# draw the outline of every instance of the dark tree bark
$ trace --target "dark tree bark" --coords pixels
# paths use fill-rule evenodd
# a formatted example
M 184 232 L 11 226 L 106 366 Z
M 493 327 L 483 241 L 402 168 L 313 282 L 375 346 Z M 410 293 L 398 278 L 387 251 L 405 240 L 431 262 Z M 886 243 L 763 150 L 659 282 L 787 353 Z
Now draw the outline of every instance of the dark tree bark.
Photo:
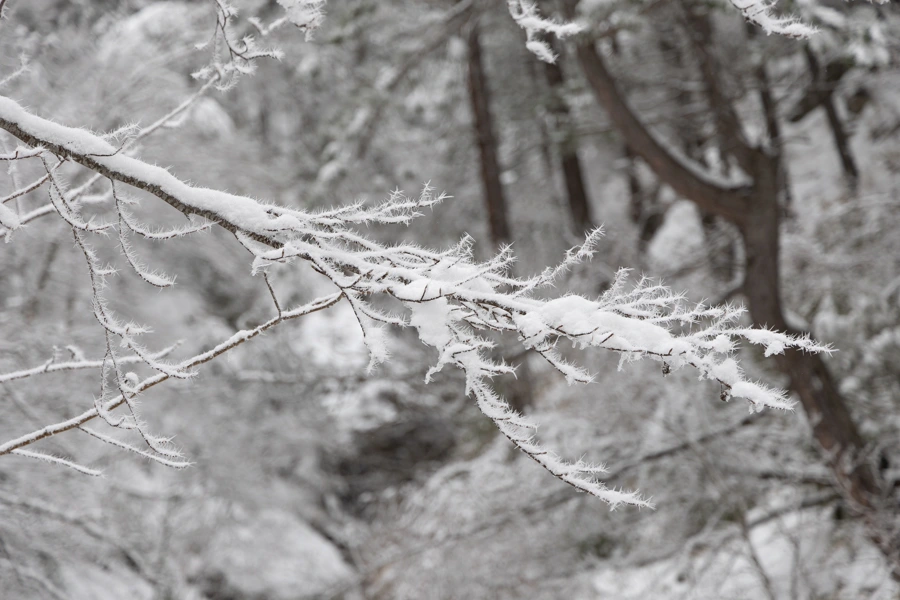
M 632 151 L 646 162 L 663 182 L 702 209 L 726 219 L 738 227 L 745 246 L 745 278 L 743 288 L 754 323 L 789 331 L 781 302 L 779 268 L 780 219 L 782 214 L 777 200 L 781 183 L 779 160 L 768 149 L 753 147 L 736 135 L 731 141 L 753 184 L 738 187 L 712 179 L 704 173 L 699 165 L 690 163 L 658 140 L 630 108 L 591 40 L 582 39 L 577 42 L 577 56 L 588 83 L 597 100 Z M 810 422 L 814 437 L 820 447 L 840 489 L 849 503 L 869 523 L 871 537 L 894 565 L 898 565 L 897 542 L 890 534 L 876 529 L 881 501 L 881 485 L 873 471 L 864 460 L 865 450 L 863 439 L 826 365 L 820 356 L 790 351 L 777 363 L 790 380 L 790 389 L 797 394 Z M 567 3 L 568 17 L 574 16 L 573 4 Z
M 577 233 L 581 234 L 595 228 L 578 149 L 577 137 L 574 132 L 570 109 L 564 97 L 563 90 L 566 81 L 558 60 L 556 63 L 543 63 L 545 77 L 550 89 L 551 98 L 548 109 L 553 118 L 561 169 L 564 180 L 570 213 Z M 554 51 L 559 54 L 558 44 L 553 43 Z
M 849 145 L 849 137 L 841 120 L 834 99 L 834 93 L 842 75 L 846 72 L 846 68 L 839 64 L 832 67 L 832 74 L 827 73 L 828 68 L 823 72 L 817 56 L 807 43 L 804 47 L 804 52 L 812 77 L 812 88 L 818 92 L 815 97 L 819 99 L 819 103 L 824 109 L 841 162 L 845 176 L 851 188 L 855 188 L 859 177 L 859 173 Z
M 700 6 L 688 0 L 681 0 L 680 5 L 684 14 L 685 28 L 691 43 L 693 54 L 698 66 L 704 90 L 715 125 L 716 135 L 720 151 L 726 163 L 733 158 L 746 172 L 751 165 L 752 159 L 749 145 L 731 98 L 728 97 L 723 88 L 719 73 L 719 67 L 715 54 L 712 24 L 708 13 Z
M 697 5 L 686 0 L 680 0 L 675 8 L 678 15 L 671 23 L 680 25 L 680 32 L 674 26 L 661 38 L 660 46 L 667 49 L 663 56 L 672 56 L 675 68 L 684 77 L 689 77 L 692 71 L 698 71 L 702 85 L 701 100 L 705 100 L 711 115 L 714 134 L 710 139 L 704 133 L 704 118 L 692 114 L 692 106 L 698 101 L 689 87 L 679 86 L 674 99 L 683 116 L 674 124 L 677 138 L 688 159 L 709 168 L 705 149 L 710 140 L 716 142 L 721 160 L 721 172 L 727 175 L 735 164 L 745 168 L 750 158 L 744 150 L 748 145 L 731 99 L 725 92 L 718 76 L 718 63 L 714 51 L 713 29 L 707 7 Z M 701 210 L 701 223 L 704 234 L 710 271 L 715 278 L 734 286 L 736 249 L 736 241 L 729 228 L 716 213 Z M 681 32 L 688 42 L 686 50 L 671 41 L 677 38 Z
M 779 165 L 780 183 L 779 187 L 781 191 L 784 216 L 790 217 L 793 203 L 789 174 L 784 159 L 784 146 L 778 114 L 777 104 L 772 93 L 765 62 L 760 59 L 754 69 L 754 74 L 758 84 L 760 100 L 765 120 L 770 152 Z M 751 24 L 747 23 L 748 36 L 752 40 L 758 35 L 757 28 Z
M 639 160 L 626 145 L 624 149 L 624 154 L 628 164 L 627 171 L 629 198 L 629 212 L 631 220 L 638 228 L 639 234 L 638 241 L 640 254 L 645 253 L 649 244 L 664 222 L 665 216 L 665 210 L 661 205 L 659 198 L 660 187 L 656 185 L 654 190 L 645 190 L 641 184 L 638 173 Z
M 790 389 L 797 394 L 812 427 L 814 437 L 822 448 L 842 490 L 862 512 L 874 507 L 873 502 L 880 491 L 873 473 L 863 461 L 864 443 L 850 414 L 845 400 L 840 394 L 826 365 L 820 356 L 789 350 L 779 361 L 780 368 L 790 377 Z M 792 333 L 800 333 L 789 326 L 785 318 L 780 295 L 779 255 L 780 245 L 780 208 L 777 201 L 779 188 L 778 166 L 772 156 L 761 150 L 756 152 L 757 165 L 754 171 L 755 191 L 752 203 L 747 212 L 747 218 L 740 227 L 746 253 L 746 276 L 743 288 L 752 320 L 758 325 L 764 325 Z
M 467 38 L 468 52 L 468 76 L 467 80 L 475 134 L 480 160 L 480 173 L 492 242 L 495 247 L 511 243 L 512 235 L 509 223 L 507 204 L 501 179 L 501 168 L 499 160 L 498 141 L 496 136 L 493 116 L 490 105 L 490 96 L 481 47 L 479 24 L 477 18 L 472 22 Z M 500 383 L 502 391 L 513 408 L 521 412 L 534 404 L 530 373 L 527 362 L 524 358 L 517 366 L 517 379 L 505 378 Z
M 501 170 L 498 153 L 498 146 L 490 104 L 490 98 L 487 79 L 483 63 L 479 23 L 475 20 L 471 26 L 467 39 L 468 51 L 468 77 L 467 81 L 476 140 L 480 158 L 480 172 L 485 204 L 487 210 L 491 237 L 495 246 L 510 243 L 512 238 L 507 213 L 507 204 L 501 180 Z
M 645 126 L 624 100 L 605 64 L 590 42 L 582 41 L 577 46 L 577 58 L 590 88 L 601 107 L 607 112 L 611 122 L 632 152 L 650 166 L 659 179 L 671 187 L 682 197 L 692 200 L 703 210 L 718 214 L 736 223 L 745 219 L 746 203 L 753 187 L 741 184 L 730 185 L 705 175 L 701 167 L 695 164 L 663 142 Z

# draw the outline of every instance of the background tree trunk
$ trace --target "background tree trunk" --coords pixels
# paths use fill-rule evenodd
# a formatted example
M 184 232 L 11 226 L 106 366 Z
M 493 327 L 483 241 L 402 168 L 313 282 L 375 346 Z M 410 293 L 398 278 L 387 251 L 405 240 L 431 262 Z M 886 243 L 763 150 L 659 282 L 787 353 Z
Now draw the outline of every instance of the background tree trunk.
M 826 365 L 820 356 L 788 351 L 779 361 L 780 367 L 790 378 L 790 389 L 797 394 L 810 422 L 814 436 L 822 448 L 842 490 L 861 509 L 872 508 L 872 501 L 878 493 L 878 486 L 873 473 L 864 462 L 864 442 Z M 800 333 L 790 327 L 785 318 L 780 296 L 779 256 L 780 238 L 780 209 L 777 202 L 779 187 L 777 159 L 760 150 L 757 153 L 757 167 L 754 172 L 755 190 L 752 206 L 740 231 L 746 250 L 746 274 L 743 290 L 748 302 L 749 312 L 754 323 L 793 333 Z
M 508 207 L 501 179 L 501 168 L 499 158 L 499 144 L 496 136 L 493 116 L 490 105 L 490 96 L 481 47 L 479 24 L 477 17 L 472 22 L 467 38 L 468 56 L 468 76 L 467 80 L 475 134 L 480 160 L 480 172 L 485 204 L 487 211 L 491 239 L 495 248 L 513 242 L 508 216 Z M 501 391 L 511 406 L 519 412 L 534 404 L 532 381 L 526 355 L 522 355 L 517 365 L 517 375 L 515 379 L 508 377 L 502 378 Z
M 778 158 L 763 148 L 737 147 L 737 154 L 752 183 L 748 188 L 737 189 L 703 175 L 700 166 L 691 164 L 657 139 L 628 105 L 592 41 L 583 39 L 577 45 L 578 60 L 595 97 L 631 150 L 648 164 L 659 178 L 684 198 L 693 201 L 702 209 L 726 218 L 738 227 L 745 245 L 745 277 L 743 288 L 754 324 L 790 331 L 783 312 L 780 295 L 779 254 L 781 210 L 778 203 L 779 190 L 783 182 L 779 175 Z M 810 422 L 813 434 L 835 477 L 837 486 L 853 509 L 869 523 L 871 537 L 894 566 L 898 564 L 894 534 L 876 529 L 881 495 L 880 484 L 874 472 L 865 461 L 865 444 L 824 361 L 819 357 L 788 351 L 779 363 L 781 369 L 790 379 L 790 389 L 798 396 Z M 574 16 L 573 5 L 568 3 L 568 17 Z M 732 139 L 738 145 L 744 140 Z
M 479 24 L 476 18 L 472 24 L 467 37 L 468 57 L 468 76 L 467 81 L 473 120 L 474 131 L 480 159 L 480 173 L 485 205 L 488 213 L 490 233 L 493 244 L 497 246 L 511 242 L 511 231 L 508 220 L 507 205 L 501 180 L 501 167 L 499 161 L 498 143 L 496 138 L 487 79 L 484 67 L 480 37 Z
M 543 63 L 545 77 L 550 89 L 551 98 L 548 108 L 553 120 L 555 138 L 571 216 L 577 235 L 595 228 L 581 163 L 578 153 L 578 143 L 569 107 L 564 96 L 565 77 L 557 59 L 557 63 Z M 561 51 L 554 40 L 551 46 L 558 55 Z
M 827 118 L 834 142 L 839 155 L 845 176 L 851 189 L 855 189 L 860 175 L 850 148 L 848 135 L 838 113 L 834 98 L 836 89 L 841 77 L 846 70 L 839 65 L 826 67 L 824 72 L 820 66 L 818 58 L 809 44 L 804 44 L 804 52 L 812 77 L 812 87 L 826 113 Z M 829 67 L 832 67 L 832 75 L 827 74 Z

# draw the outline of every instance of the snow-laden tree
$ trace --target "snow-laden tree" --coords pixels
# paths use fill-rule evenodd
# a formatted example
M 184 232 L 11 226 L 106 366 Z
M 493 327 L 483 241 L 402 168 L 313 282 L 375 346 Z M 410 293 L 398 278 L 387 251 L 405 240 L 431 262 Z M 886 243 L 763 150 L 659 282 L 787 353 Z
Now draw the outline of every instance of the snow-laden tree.
M 607 488 L 652 492 L 656 511 L 606 511 L 603 503 L 553 482 L 463 396 L 466 373 L 447 368 L 423 384 L 437 351 L 420 344 L 416 324 L 383 327 L 392 358 L 372 372 L 354 307 L 348 300 L 273 328 L 202 366 L 196 378 L 171 378 L 138 396 L 136 407 L 154 430 L 175 436 L 187 457 L 198 466 L 184 470 L 156 468 L 153 463 L 73 430 L 27 447 L 102 471 L 106 479 L 85 478 L 23 457 L 0 458 L 0 586 L 14 596 L 80 597 L 73 581 L 140 579 L 171 596 L 241 596 L 230 588 L 255 571 L 256 579 L 275 580 L 284 563 L 307 564 L 303 546 L 332 565 L 321 569 L 324 583 L 338 581 L 330 594 L 358 586 L 367 595 L 420 598 L 420 589 L 435 590 L 436 597 L 565 597 L 595 594 L 636 597 L 863 597 L 882 584 L 883 561 L 863 536 L 863 519 L 843 519 L 851 505 L 815 450 L 815 439 L 798 416 L 775 411 L 748 414 L 720 401 L 716 380 L 694 383 L 698 371 L 686 368 L 660 376 L 661 362 L 615 363 L 624 353 L 584 351 L 551 332 L 557 351 L 596 377 L 591 385 L 571 385 L 515 332 L 473 331 L 491 343 L 502 342 L 510 365 L 529 357 L 538 401 L 526 416 L 539 424 L 544 447 L 573 458 L 604 459 L 608 469 L 594 476 Z M 455 37 L 478 15 L 521 276 L 569 242 L 553 239 L 567 228 L 565 206 L 547 194 L 528 99 L 539 98 L 541 65 L 522 43 L 528 38 L 503 4 L 472 13 L 473 3 L 417 7 L 414 2 L 334 4 L 312 44 L 282 26 L 262 43 L 285 49 L 285 60 L 262 62 L 253 77 L 223 94 L 204 93 L 177 120 L 128 148 L 131 154 L 195 185 L 273 200 L 306 213 L 364 190 L 414 189 L 420 172 L 441 182 L 460 197 L 404 228 L 391 223 L 350 226 L 385 247 L 411 241 L 447 249 L 459 232 L 470 229 L 480 241 L 484 218 L 470 180 L 476 163 L 458 71 L 466 69 L 465 43 Z M 787 222 L 782 253 L 784 304 L 811 322 L 814 333 L 842 350 L 828 362 L 872 453 L 891 446 L 891 201 L 846 199 L 821 110 L 804 121 L 800 129 L 785 124 L 796 212 L 810 217 Z M 105 16 L 12 3 L 9 24 L 26 26 L 2 37 L 5 73 L 18 70 L 21 48 L 33 56 L 30 69 L 0 92 L 42 119 L 112 131 L 137 119 L 152 123 L 202 85 L 186 76 L 203 67 L 196 31 L 213 32 L 211 7 L 202 3 L 131 4 Z M 0 271 L 0 373 L 42 366 L 54 355 L 47 372 L 0 383 L 9 418 L 0 420 L 0 442 L 69 418 L 92 407 L 109 333 L 94 317 L 84 253 L 73 241 L 72 226 L 52 211 L 11 233 Z M 253 258 L 229 230 L 217 226 L 161 243 L 132 232 L 128 240 L 136 266 L 143 260 L 178 284 L 156 291 L 131 268 L 115 229 L 106 238 L 83 234 L 101 263 L 123 268 L 103 292 L 111 313 L 153 326 L 136 341 L 152 349 L 168 349 L 177 338 L 185 341 L 159 360 L 175 363 L 205 353 L 239 330 L 252 331 L 278 313 L 263 275 L 248 276 Z M 598 43 L 637 107 L 658 132 L 673 139 L 665 117 L 693 116 L 697 133 L 709 137 L 712 113 L 704 109 L 689 36 L 673 18 L 682 4 L 663 3 Z M 629 251 L 634 229 L 617 209 L 629 197 L 616 170 L 619 147 L 561 47 L 565 86 L 560 88 L 575 118 L 596 215 L 613 234 L 599 242 L 600 256 L 573 267 L 554 286 L 592 297 L 603 292 L 615 273 L 601 263 L 642 265 Z M 715 54 L 728 65 L 726 95 L 753 81 L 753 61 L 764 56 L 777 100 L 790 106 L 808 79 L 800 40 L 720 34 Z M 870 126 L 890 131 L 883 73 L 852 72 L 835 96 L 839 108 L 848 86 L 864 81 L 875 97 L 860 120 L 848 120 L 864 194 L 884 182 L 891 138 L 871 138 L 884 152 L 860 146 Z M 684 201 L 671 210 L 649 253 L 670 260 L 649 263 L 644 272 L 657 273 L 692 251 L 703 259 L 709 235 Z M 304 305 L 340 290 L 303 258 L 263 268 L 282 308 Z M 129 224 L 153 223 L 157 228 L 181 228 L 184 216 L 149 193 L 115 182 Z M 119 224 L 111 184 L 104 179 L 81 198 L 81 221 Z M 732 277 L 707 276 L 702 263 L 676 284 L 695 298 L 724 296 Z M 776 368 L 779 356 L 763 358 L 765 347 L 739 354 L 751 377 L 790 385 Z M 11 177 L 1 196 L 48 174 L 38 157 L 10 161 Z M 390 291 L 363 297 L 378 310 L 413 321 L 419 303 L 397 299 Z M 98 416 L 85 427 L 150 453 L 138 430 L 110 429 Z M 77 189 L 96 173 L 69 160 L 54 171 L 57 182 Z M 115 347 L 123 376 L 131 370 L 142 380 L 159 373 L 127 350 Z M 743 31 L 740 16 L 727 1 L 718 4 L 714 24 L 730 33 Z M 22 215 L 47 203 L 49 187 L 6 203 Z M 265 28 L 282 15 L 277 4 L 247 6 Z M 653 51 L 674 40 L 683 61 L 679 71 L 665 69 L 678 59 L 671 47 L 662 60 Z M 533 291 L 532 300 L 551 303 L 563 293 L 551 286 Z M 685 92 L 688 102 L 658 103 L 658 90 Z M 510 372 L 492 377 L 493 392 L 506 396 Z M 105 381 L 109 399 L 118 393 L 113 364 Z M 623 17 L 639 3 L 606 4 Z M 25 142 L 0 134 L 7 154 Z M 813 44 L 823 66 L 831 61 L 828 48 Z M 738 105 L 742 118 L 754 107 L 752 94 Z M 301 579 L 301 592 L 316 593 L 314 578 Z M 815 154 L 802 145 L 804 135 L 819 141 Z M 96 368 L 56 368 L 95 359 Z M 113 567 L 102 580 L 98 553 Z M 341 545 L 337 560 L 321 535 Z M 481 241 L 472 249 L 482 258 L 491 250 Z M 144 597 L 136 592 L 110 591 L 111 597 Z M 717 142 L 704 137 L 708 159 Z M 814 178 L 822 199 L 809 197 Z M 129 414 L 125 404 L 105 415 Z
M 561 343 L 616 352 L 624 362 L 645 358 L 659 361 L 663 375 L 687 366 L 721 385 L 721 399 L 744 398 L 753 410 L 791 408 L 792 403 L 783 393 L 746 378 L 734 357 L 740 340 L 764 346 L 767 357 L 793 347 L 815 353 L 829 350 L 807 339 L 764 329 L 748 329 L 740 323 L 741 308 L 692 306 L 666 287 L 646 278 L 630 283 L 624 270 L 599 298 L 539 294 L 569 268 L 593 255 L 601 236 L 598 229 L 579 247 L 572 249 L 560 264 L 533 277 L 521 279 L 508 275 L 514 257 L 508 247 L 486 263 L 473 260 L 471 238 L 443 251 L 409 244 L 383 245 L 358 232 L 367 224 L 404 225 L 444 200 L 428 186 L 415 198 L 396 191 L 379 204 L 353 203 L 330 210 L 311 212 L 193 185 L 137 157 L 138 141 L 175 122 L 210 89 L 228 90 L 256 68 L 258 60 L 281 57 L 281 53 L 264 48 L 251 35 L 236 37 L 234 9 L 220 1 L 213 5 L 214 33 L 203 47 L 213 48 L 213 61 L 194 75 L 201 84 L 197 92 L 148 127 L 133 125 L 102 134 L 61 124 L 32 113 L 11 97 L 0 98 L 0 126 L 18 142 L 0 157 L 13 165 L 36 165 L 37 175 L 16 185 L 3 199 L 0 217 L 7 243 L 14 243 L 21 228 L 40 226 L 39 218 L 50 214 L 63 220 L 84 260 L 85 282 L 91 289 L 93 314 L 106 342 L 98 355 L 89 357 L 75 348 L 67 360 L 56 354 L 45 363 L 2 375 L 3 382 L 60 371 L 98 369 L 100 389 L 83 413 L 17 436 L 0 445 L 0 454 L 12 454 L 71 467 L 86 474 L 99 475 L 94 468 L 38 450 L 37 442 L 72 430 L 172 467 L 183 468 L 191 464 L 168 438 L 155 434 L 140 416 L 138 400 L 144 392 L 168 380 L 194 378 L 199 366 L 283 323 L 345 302 L 353 309 L 370 351 L 370 371 L 389 357 L 384 327 L 414 327 L 422 343 L 438 350 L 438 359 L 428 376 L 451 364 L 465 371 L 467 393 L 511 442 L 558 478 L 611 504 L 649 504 L 636 493 L 609 489 L 594 477 L 604 467 L 563 458 L 535 438 L 535 423 L 514 411 L 492 388 L 489 380 L 512 369 L 492 356 L 492 332 L 513 334 L 525 348 L 542 356 L 571 383 L 590 383 L 592 375 L 563 357 L 557 348 Z M 176 279 L 147 265 L 131 244 L 134 236 L 161 242 L 199 233 L 211 227 L 225 228 L 250 255 L 249 270 L 271 294 L 273 317 L 255 327 L 237 331 L 206 352 L 172 361 L 172 348 L 150 349 L 140 339 L 151 328 L 119 315 L 111 308 L 109 280 L 124 268 L 143 280 L 149 289 L 172 287 Z M 300 262 L 331 281 L 335 291 L 298 306 L 286 306 L 270 280 Z M 539 18 L 530 4 L 510 2 L 510 11 L 531 38 L 541 31 L 564 35 L 577 29 Z M 139 215 L 149 196 L 176 209 L 189 219 L 185 226 L 164 229 L 147 224 Z M 286 19 L 309 34 L 320 21 L 322 2 L 286 2 Z M 122 266 L 104 262 L 98 249 L 112 243 L 120 250 Z M 757 18 L 764 26 L 779 33 L 794 34 L 793 26 Z M 90 422 L 134 433 L 134 441 L 124 441 Z M 87 170 L 91 177 L 73 187 L 71 165 Z M 546 60 L 553 57 L 532 41 L 528 46 Z M 47 201 L 31 207 L 23 199 L 43 196 Z M 262 34 L 274 26 L 253 22 Z
M 721 385 L 721 399 L 745 399 L 753 410 L 791 408 L 793 402 L 781 392 L 747 379 L 734 357 L 740 340 L 763 346 L 767 356 L 793 348 L 815 353 L 829 350 L 807 339 L 764 329 L 748 329 L 739 322 L 742 310 L 733 306 L 692 306 L 665 286 L 645 278 L 630 283 L 627 272 L 620 271 L 610 288 L 598 298 L 542 293 L 562 272 L 593 255 L 601 236 L 596 230 L 556 266 L 524 280 L 508 275 L 514 257 L 508 247 L 486 263 L 473 260 L 471 238 L 443 251 L 410 244 L 385 245 L 358 231 L 368 224 L 406 225 L 444 200 L 428 185 L 414 198 L 397 191 L 381 204 L 353 203 L 330 210 L 307 211 L 191 184 L 137 157 L 138 143 L 160 129 L 173 125 L 211 89 L 227 90 L 254 71 L 259 60 L 282 57 L 247 35 L 240 39 L 235 31 L 235 10 L 221 1 L 210 12 L 216 23 L 205 47 L 212 48 L 212 61 L 194 74 L 201 87 L 150 126 L 131 125 L 103 134 L 54 122 L 31 112 L 14 98 L 0 97 L 0 126 L 17 141 L 0 157 L 16 168 L 16 185 L 2 198 L 0 217 L 6 242 L 14 244 L 21 229 L 41 227 L 41 217 L 52 215 L 63 221 L 84 261 L 85 284 L 90 286 L 93 315 L 106 340 L 95 357 L 73 348 L 69 359 L 55 354 L 45 363 L 1 375 L 2 382 L 79 369 L 99 369 L 99 392 L 80 414 L 17 436 L 0 445 L 0 452 L 68 466 L 86 474 L 99 475 L 92 467 L 39 450 L 37 442 L 68 432 L 81 433 L 171 467 L 182 468 L 191 464 L 168 438 L 154 433 L 140 415 L 138 399 L 163 381 L 193 378 L 202 365 L 282 323 L 346 302 L 354 312 L 370 353 L 370 371 L 390 357 L 385 327 L 413 327 L 424 344 L 437 350 L 438 358 L 428 377 L 450 364 L 464 370 L 467 390 L 482 411 L 514 445 L 560 479 L 611 504 L 649 505 L 637 493 L 606 488 L 595 476 L 604 467 L 563 458 L 537 440 L 533 421 L 515 411 L 491 388 L 491 379 L 512 369 L 491 355 L 492 332 L 514 335 L 526 349 L 541 355 L 571 383 L 588 384 L 593 375 L 564 358 L 557 347 L 565 343 L 619 353 L 622 362 L 646 358 L 660 362 L 662 374 L 687 367 Z M 148 348 L 141 337 L 152 329 L 112 310 L 110 279 L 124 269 L 140 278 L 150 289 L 173 287 L 176 278 L 147 265 L 131 243 L 135 237 L 161 242 L 198 234 L 212 227 L 225 228 L 250 255 L 249 270 L 271 294 L 273 316 L 261 324 L 234 332 L 203 353 L 172 360 L 173 348 Z M 335 291 L 297 306 L 286 306 L 271 280 L 302 262 L 333 284 Z M 510 2 L 510 10 L 517 23 L 528 32 L 530 48 L 546 61 L 553 57 L 532 38 L 542 31 L 565 36 L 577 28 L 541 19 L 530 4 Z M 151 197 L 176 209 L 189 220 L 183 227 L 160 228 L 146 223 L 139 213 Z M 322 2 L 285 3 L 287 20 L 310 34 L 321 20 Z M 743 7 L 745 14 L 776 33 L 798 33 L 782 21 L 762 18 Z M 100 250 L 110 244 L 119 247 L 121 266 L 105 261 Z M 135 434 L 128 442 L 90 422 Z M 91 175 L 75 186 L 76 166 Z M 278 25 L 252 21 L 261 34 Z

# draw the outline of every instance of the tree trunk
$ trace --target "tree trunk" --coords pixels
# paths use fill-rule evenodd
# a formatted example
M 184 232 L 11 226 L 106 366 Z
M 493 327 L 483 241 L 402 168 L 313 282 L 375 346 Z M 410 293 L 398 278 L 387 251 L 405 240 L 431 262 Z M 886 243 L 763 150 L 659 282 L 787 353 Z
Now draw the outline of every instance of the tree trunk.
M 863 461 L 864 442 L 828 369 L 821 357 L 796 351 L 788 351 L 779 360 L 779 367 L 790 377 L 790 389 L 797 394 L 810 422 L 814 437 L 822 448 L 841 488 L 862 513 L 873 507 L 873 501 L 879 491 L 874 474 Z M 780 296 L 779 255 L 781 210 L 777 201 L 780 184 L 778 159 L 759 149 L 754 170 L 755 190 L 752 206 L 747 219 L 740 229 L 745 246 L 746 268 L 743 290 L 753 323 L 793 333 L 800 333 L 789 326 L 785 318 Z
M 511 243 L 511 234 L 507 214 L 507 205 L 501 180 L 501 170 L 498 154 L 498 143 L 494 131 L 487 79 L 484 68 L 480 38 L 479 23 L 474 21 L 468 35 L 468 87 L 476 140 L 480 158 L 480 172 L 485 204 L 487 211 L 492 242 L 496 246 Z
M 638 229 L 638 249 L 641 255 L 645 255 L 651 241 L 663 224 L 665 217 L 665 210 L 661 205 L 659 198 L 660 187 L 658 184 L 653 190 L 645 190 L 641 184 L 638 171 L 639 167 L 639 160 L 626 144 L 624 150 L 624 157 L 628 164 L 627 169 L 629 200 L 629 216 Z
M 689 159 L 658 138 L 638 117 L 624 99 L 601 57 L 589 41 L 583 41 L 577 45 L 577 58 L 590 88 L 598 102 L 607 113 L 611 122 L 631 151 L 648 165 L 659 179 L 681 196 L 694 202 L 703 210 L 717 214 L 736 223 L 745 218 L 747 198 L 752 190 L 743 184 L 727 185 L 704 174 L 701 167 L 690 162 Z
M 742 148 L 746 159 L 751 158 L 747 175 L 754 179 L 749 189 L 738 190 L 713 180 L 703 173 L 699 165 L 689 163 L 659 141 L 629 107 L 591 41 L 585 40 L 578 43 L 578 58 L 590 86 L 597 100 L 633 152 L 645 160 L 659 178 L 686 199 L 729 220 L 738 227 L 745 245 L 745 279 L 743 287 L 752 319 L 756 325 L 791 331 L 784 316 L 780 298 L 779 253 L 781 211 L 777 201 L 781 182 L 777 157 L 761 148 Z M 815 439 L 820 447 L 840 489 L 852 508 L 863 516 L 871 537 L 894 567 L 894 577 L 900 581 L 896 534 L 881 524 L 881 496 L 880 483 L 872 469 L 864 462 L 864 442 L 826 365 L 820 356 L 789 351 L 777 364 L 790 379 L 790 389 L 797 394 L 806 413 Z M 569 4 L 569 17 L 575 16 Z
M 752 151 L 743 130 L 741 122 L 730 98 L 725 92 L 720 75 L 720 67 L 716 53 L 712 22 L 707 10 L 697 3 L 686 0 L 679 0 L 684 15 L 685 31 L 690 39 L 693 52 L 715 127 L 717 141 L 724 165 L 723 172 L 728 173 L 728 166 L 732 158 L 747 172 L 751 167 L 752 159 Z
M 476 140 L 480 159 L 480 172 L 492 243 L 496 247 L 513 242 L 509 224 L 507 204 L 501 180 L 501 169 L 499 161 L 498 141 L 495 135 L 493 117 L 490 106 L 490 97 L 481 48 L 479 25 L 477 18 L 472 24 L 467 38 L 468 52 L 468 77 L 467 81 Z M 517 376 L 514 380 L 507 377 L 502 378 L 501 388 L 509 403 L 515 410 L 522 412 L 528 407 L 534 405 L 531 378 L 526 355 L 517 366 Z
M 816 55 L 807 43 L 803 48 L 812 77 L 812 86 L 818 91 L 821 104 L 825 111 L 834 142 L 839 155 L 845 176 L 851 189 L 855 189 L 859 176 L 858 170 L 850 148 L 849 137 L 841 120 L 834 99 L 834 94 L 840 78 L 829 77 L 827 73 L 823 73 Z
M 784 159 L 784 145 L 776 101 L 772 93 L 765 62 L 760 58 L 754 68 L 755 76 L 759 86 L 759 97 L 765 120 L 770 152 L 778 162 L 779 168 L 780 183 L 779 188 L 782 194 L 783 216 L 791 218 L 793 201 L 789 175 Z M 746 26 L 749 39 L 753 40 L 758 34 L 757 28 L 748 22 Z
M 550 89 L 551 97 L 548 109 L 553 118 L 555 134 L 571 217 L 577 234 L 581 234 L 595 227 L 585 183 L 582 166 L 578 153 L 578 145 L 569 108 L 563 94 L 564 74 L 558 63 L 543 63 L 545 76 Z M 559 50 L 554 42 L 554 49 L 559 55 Z

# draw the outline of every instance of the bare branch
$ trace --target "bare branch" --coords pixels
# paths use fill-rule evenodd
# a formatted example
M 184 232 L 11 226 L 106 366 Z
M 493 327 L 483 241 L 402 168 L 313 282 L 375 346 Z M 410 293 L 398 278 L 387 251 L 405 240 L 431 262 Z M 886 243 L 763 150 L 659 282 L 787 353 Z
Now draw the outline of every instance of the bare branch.
M 62 362 L 57 362 L 52 358 L 40 366 L 8 373 L 0 374 L 0 384 L 37 375 L 65 371 L 102 368 L 105 360 L 78 360 Z M 152 359 L 161 359 L 168 355 L 178 347 L 181 343 L 170 346 L 160 351 L 151 354 Z M 119 364 L 131 364 L 142 363 L 143 359 L 137 355 L 118 358 Z

